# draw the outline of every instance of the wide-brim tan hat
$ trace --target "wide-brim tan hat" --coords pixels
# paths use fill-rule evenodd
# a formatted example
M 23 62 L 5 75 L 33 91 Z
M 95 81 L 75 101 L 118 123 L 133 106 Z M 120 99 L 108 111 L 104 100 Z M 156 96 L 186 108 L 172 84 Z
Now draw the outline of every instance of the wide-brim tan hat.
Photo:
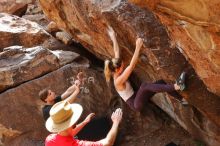
M 57 103 L 51 108 L 50 112 L 50 116 L 47 120 L 45 124 L 46 127 L 49 132 L 55 133 L 63 131 L 67 129 L 76 123 L 80 117 L 82 113 L 83 109 L 81 105 L 79 104 L 69 104 L 68 102 L 62 101 L 58 103 Z M 58 121 L 60 122 L 57 122 Z

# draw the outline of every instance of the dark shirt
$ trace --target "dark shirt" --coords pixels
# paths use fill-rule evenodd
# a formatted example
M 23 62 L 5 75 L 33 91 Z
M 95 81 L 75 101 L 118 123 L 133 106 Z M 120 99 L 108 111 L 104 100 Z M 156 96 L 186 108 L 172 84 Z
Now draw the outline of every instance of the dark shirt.
M 49 118 L 50 114 L 49 116 L 50 109 L 51 109 L 53 105 L 45 105 L 42 109 L 43 115 L 45 121 Z M 54 103 L 56 103 L 62 101 L 61 96 L 57 96 L 54 101 Z

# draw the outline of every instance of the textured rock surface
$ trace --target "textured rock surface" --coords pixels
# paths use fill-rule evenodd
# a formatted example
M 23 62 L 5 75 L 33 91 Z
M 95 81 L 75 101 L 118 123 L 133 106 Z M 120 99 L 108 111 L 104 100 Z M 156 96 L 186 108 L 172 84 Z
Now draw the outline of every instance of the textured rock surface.
M 3 141 L 2 143 L 3 137 L 8 137 L 13 138 L 21 134 L 21 132 L 14 130 L 13 131 L 10 127 L 9 129 L 0 124 L 0 145 L 3 145 Z
M 58 27 L 55 22 L 51 21 L 47 26 L 45 30 L 50 33 L 56 32 L 60 31 Z
M 33 47 L 42 44 L 47 40 L 52 38 L 52 36 L 45 31 L 41 26 L 34 22 L 29 21 L 25 19 L 15 16 L 4 13 L 0 13 L 0 33 L 1 37 L 0 39 L 1 47 L 0 45 L 0 50 L 1 52 L 3 48 L 15 45 L 18 45 L 26 47 Z
M 36 1 L 31 4 L 28 4 L 28 7 L 26 12 L 25 15 L 24 15 L 21 17 L 31 21 L 35 22 L 44 27 L 46 27 L 50 22 L 50 21 L 44 14 L 38 2 L 39 1 Z
M 71 44 L 72 40 L 71 34 L 70 36 L 68 33 L 61 31 L 63 32 L 56 32 L 55 36 L 56 36 L 57 39 L 61 41 L 66 45 L 67 45 Z
M 219 36 L 220 28 L 220 23 L 219 19 L 220 9 L 220 0 L 213 0 L 212 2 L 205 0 L 194 0 L 190 1 L 184 0 L 180 1 L 164 0 L 159 0 L 155 1 L 151 0 L 142 0 L 144 1 L 136 0 L 128 0 L 142 7 L 149 7 L 160 19 L 162 23 L 164 23 L 167 28 L 168 33 L 170 34 L 173 42 L 172 43 L 182 51 L 199 76 L 203 81 L 209 90 L 215 94 L 220 95 L 220 51 L 219 46 L 220 34 Z M 153 3 L 154 6 L 150 7 Z
M 123 53 L 122 55 L 126 63 L 130 60 L 135 46 L 135 40 L 137 36 L 144 38 L 144 44 L 141 56 L 141 60 L 138 65 L 135 71 L 135 81 L 137 85 L 137 80 L 150 80 L 163 79 L 169 82 L 173 82 L 182 70 L 186 69 L 190 74 L 188 90 L 182 94 L 192 106 L 187 107 L 183 107 L 176 102 L 172 97 L 155 99 L 152 100 L 163 109 L 181 125 L 195 137 L 203 140 L 211 146 L 216 146 L 220 144 L 220 118 L 219 114 L 220 110 L 219 106 L 220 102 L 219 93 L 219 72 L 218 65 L 219 57 L 217 48 L 211 50 L 214 61 L 208 60 L 209 53 L 205 53 L 196 43 L 196 40 L 190 37 L 186 27 L 182 27 L 184 23 L 180 23 L 183 21 L 178 21 L 175 23 L 171 23 L 172 17 L 163 16 L 163 13 L 159 13 L 157 18 L 152 11 L 156 8 L 160 1 L 135 1 L 146 9 L 142 9 L 126 1 L 117 0 L 101 2 L 101 1 L 67 0 L 53 1 L 55 0 L 46 1 L 40 0 L 43 9 L 47 16 L 57 23 L 60 28 L 64 29 L 71 34 L 76 39 L 97 56 L 102 59 L 113 56 L 113 51 L 111 42 L 106 31 L 108 25 L 112 26 L 117 33 L 117 38 Z M 204 40 L 200 37 L 201 30 L 192 28 L 192 35 L 201 40 L 201 46 L 206 46 Z M 210 27 L 206 28 L 216 31 L 215 37 L 211 40 L 218 40 L 217 25 Z M 142 4 L 147 4 L 150 3 L 148 8 Z M 210 93 L 207 88 L 211 91 L 217 95 Z M 209 37 L 204 37 L 205 41 Z M 171 29 L 173 33 L 169 33 L 171 28 Z M 198 75 L 194 74 L 194 70 Z M 172 1 L 165 1 L 168 3 Z M 212 51 L 216 52 L 214 55 Z M 179 29 L 173 29 L 177 27 Z M 176 5 L 180 7 L 181 5 Z M 202 81 L 198 78 L 200 77 Z
M 26 12 L 28 4 L 33 2 L 33 0 L 1 0 L 0 3 L 0 12 L 8 13 L 11 14 L 19 16 L 21 16 Z
M 71 62 L 78 57 L 79 57 L 79 54 L 67 51 L 66 52 L 62 51 L 51 51 L 40 46 L 31 48 L 24 48 L 20 46 L 13 46 L 11 47 L 5 48 L 3 53 L 2 51 L 0 54 L 0 82 L 1 80 L 0 87 L 0 92 L 17 85 L 43 75 L 54 70 L 55 70 L 64 65 Z
M 156 113 L 152 111 L 152 105 L 148 104 L 148 108 L 146 108 L 143 115 L 129 110 L 117 96 L 106 84 L 104 77 L 102 72 L 89 68 L 88 60 L 79 58 L 73 62 L 59 69 L 34 80 L 27 82 L 15 88 L 8 90 L 0 95 L 0 108 L 2 109 L 0 113 L 0 129 L 3 136 L 0 135 L 0 139 L 3 144 L 9 146 L 19 145 L 20 146 L 26 145 L 31 146 L 44 146 L 43 142 L 46 136 L 49 134 L 44 127 L 44 122 L 42 118 L 41 107 L 42 104 L 37 96 L 38 93 L 41 89 L 48 88 L 55 91 L 58 95 L 62 93 L 74 82 L 74 78 L 79 71 L 83 71 L 86 75 L 84 78 L 84 84 L 82 85 L 80 95 L 76 102 L 80 103 L 84 106 L 83 118 L 90 112 L 95 112 L 97 117 L 109 117 L 114 109 L 118 107 L 123 107 L 124 113 L 130 113 L 128 114 L 124 114 L 123 122 L 120 127 L 120 131 L 118 145 L 132 146 L 137 145 L 139 146 L 144 145 L 154 145 L 154 139 L 158 138 L 161 146 L 172 141 L 176 141 L 181 140 L 180 144 L 192 145 L 192 140 L 183 130 L 174 123 L 167 121 L 160 117 L 156 116 Z M 169 133 L 170 137 L 164 137 L 159 134 L 158 137 L 158 131 L 165 133 Z M 131 139 L 133 135 L 136 135 L 140 139 Z M 146 142 L 145 138 L 153 140 Z M 99 126 L 94 128 L 100 128 L 101 125 L 97 125 Z M 180 131 L 181 134 L 175 134 Z M 17 120 L 10 120 L 15 119 Z
M 58 94 L 62 93 L 70 86 L 74 79 L 73 77 L 80 71 L 86 72 L 86 76 L 83 87 L 81 89 L 81 95 L 78 102 L 84 102 L 85 114 L 91 111 L 98 112 L 97 116 L 103 115 L 109 112 L 106 110 L 111 110 L 111 108 L 104 108 L 109 106 L 112 99 L 110 98 L 111 92 L 106 86 L 107 86 L 101 73 L 97 71 L 87 68 L 89 67 L 88 60 L 83 59 L 79 58 L 71 64 L 65 66 L 40 78 L 27 82 L 15 88 L 8 90 L 0 95 L 0 99 L 1 101 L 0 106 L 1 110 L 0 115 L 0 121 L 1 125 L 12 130 L 20 132 L 19 136 L 11 138 L 10 136 L 5 135 L 1 141 L 6 145 L 26 145 L 30 146 L 43 145 L 42 142 L 48 134 L 44 126 L 44 122 L 42 116 L 40 105 L 42 104 L 37 96 L 39 91 L 45 88 L 49 88 L 53 90 Z M 94 100 L 96 102 L 94 105 Z

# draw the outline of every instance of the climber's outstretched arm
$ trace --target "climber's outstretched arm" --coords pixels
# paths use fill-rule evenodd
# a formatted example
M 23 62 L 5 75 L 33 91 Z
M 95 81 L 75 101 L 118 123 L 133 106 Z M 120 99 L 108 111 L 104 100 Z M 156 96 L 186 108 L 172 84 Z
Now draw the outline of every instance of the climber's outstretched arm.
M 138 57 L 140 52 L 141 46 L 142 48 L 143 40 L 140 38 L 139 37 L 136 41 L 136 48 L 133 56 L 130 63 L 123 72 L 116 80 L 116 84 L 124 84 L 128 79 L 135 67 L 138 60 Z
M 120 52 L 118 43 L 116 37 L 115 32 L 112 27 L 109 26 L 108 31 L 108 33 L 113 43 L 114 52 L 115 54 L 115 58 L 119 58 L 120 56 Z

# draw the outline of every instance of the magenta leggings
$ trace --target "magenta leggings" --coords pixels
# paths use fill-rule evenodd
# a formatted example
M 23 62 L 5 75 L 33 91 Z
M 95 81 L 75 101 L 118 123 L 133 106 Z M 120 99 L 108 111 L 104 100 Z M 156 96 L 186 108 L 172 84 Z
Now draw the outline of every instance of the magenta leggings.
M 126 102 L 130 107 L 132 109 L 136 111 L 141 111 L 145 103 L 153 96 L 157 93 L 160 92 L 166 92 L 170 95 L 178 99 L 178 100 L 182 100 L 183 97 L 179 94 L 176 91 L 173 84 L 167 84 L 162 80 L 160 80 L 153 83 L 142 83 L 140 87 L 137 92 L 132 95 Z

